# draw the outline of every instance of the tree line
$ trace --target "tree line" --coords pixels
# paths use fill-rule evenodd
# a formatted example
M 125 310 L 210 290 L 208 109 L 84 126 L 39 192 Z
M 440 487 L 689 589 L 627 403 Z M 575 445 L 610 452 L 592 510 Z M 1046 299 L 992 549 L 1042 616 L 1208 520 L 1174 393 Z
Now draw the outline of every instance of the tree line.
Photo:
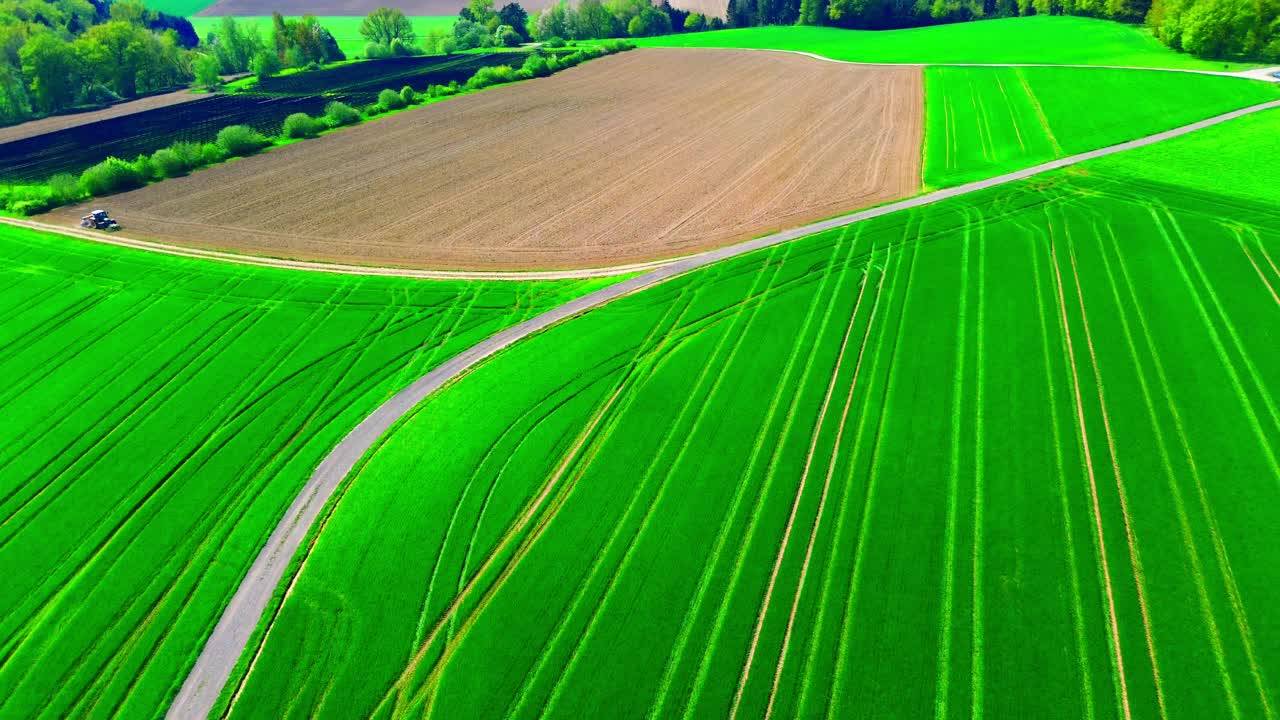
M 6 0 L 0 3 L 0 123 L 13 122 L 79 105 L 91 105 L 182 84 L 192 77 L 190 49 L 198 44 L 196 33 L 187 20 L 146 9 L 139 0 L 55 0 Z

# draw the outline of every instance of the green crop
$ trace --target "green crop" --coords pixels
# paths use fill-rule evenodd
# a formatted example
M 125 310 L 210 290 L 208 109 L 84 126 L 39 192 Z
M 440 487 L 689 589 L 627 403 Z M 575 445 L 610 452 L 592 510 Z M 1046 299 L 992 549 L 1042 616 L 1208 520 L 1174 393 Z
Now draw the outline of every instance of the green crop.
M 103 246 L 0 225 L 0 369 L 9 380 L 0 394 L 0 565 L 7 577 L 0 592 L 0 629 L 6 660 L 0 668 L 0 716 L 153 716 L 175 690 L 266 537 L 322 457 L 371 410 L 430 368 L 502 328 L 608 282 L 508 283 L 432 282 L 241 267 Z
M 926 109 L 924 155 L 924 182 L 927 187 L 944 187 L 1007 172 L 1061 157 L 1131 140 L 1243 107 L 1280 98 L 1276 85 L 1243 79 L 1190 73 L 1085 68 L 1057 68 L 1039 67 L 1003 68 L 932 67 L 925 69 Z
M 232 717 L 282 716 L 302 708 L 323 717 L 713 717 L 988 716 L 1147 717 L 1167 711 L 1192 717 L 1265 717 L 1280 653 L 1264 632 L 1280 597 L 1280 564 L 1267 530 L 1280 524 L 1280 355 L 1277 348 L 1280 224 L 1275 205 L 1189 183 L 1136 181 L 1116 158 L 800 240 L 717 264 L 588 313 L 510 348 L 422 404 L 370 454 L 348 483 L 265 639 Z M 1196 135 L 1133 153 L 1134 164 L 1195 155 Z M 1278 147 L 1259 129 L 1252 147 L 1257 167 L 1275 167 Z
M 1099 65 L 1216 70 L 1246 68 L 1250 65 L 1202 60 L 1164 46 L 1143 27 L 1092 18 L 1048 15 L 969 22 L 889 31 L 866 31 L 808 26 L 771 26 L 673 35 L 635 39 L 640 47 L 714 47 L 772 49 L 810 52 L 838 60 L 861 62 L 914 63 L 1010 63 Z

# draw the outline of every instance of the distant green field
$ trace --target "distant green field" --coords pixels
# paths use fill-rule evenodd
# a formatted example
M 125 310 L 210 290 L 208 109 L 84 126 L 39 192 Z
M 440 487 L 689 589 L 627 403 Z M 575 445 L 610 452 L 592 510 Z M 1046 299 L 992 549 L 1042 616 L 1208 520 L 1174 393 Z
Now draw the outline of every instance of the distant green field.
M 350 479 L 271 628 L 230 715 L 247 718 L 305 713 L 323 717 L 941 717 L 1265 717 L 1275 708 L 1280 561 L 1271 530 L 1280 525 L 1280 208 L 1248 198 L 1269 190 L 1280 153 L 1259 121 L 1218 131 L 1253 139 L 1231 193 L 1194 183 L 1144 181 L 1119 161 L 1088 165 L 797 241 L 712 266 L 579 317 L 512 347 L 424 402 L 377 447 Z M 1198 164 L 1204 137 L 1134 152 L 1133 168 L 1181 157 Z
M 144 5 L 149 9 L 181 17 L 187 17 L 192 16 L 213 4 L 214 0 L 144 0 Z M 194 22 L 195 18 L 191 18 Z
M 334 37 L 343 53 L 350 58 L 363 57 L 367 42 L 359 32 L 359 28 L 364 17 L 332 16 L 318 17 L 320 22 Z M 421 16 L 411 18 L 415 30 L 421 37 L 434 28 L 448 30 L 456 19 L 452 16 Z M 211 31 L 215 32 L 221 17 L 189 17 L 197 33 L 202 39 Z M 255 23 L 265 38 L 270 39 L 271 25 L 271 17 L 244 17 L 235 19 L 242 22 Z
M 926 113 L 923 183 L 928 187 L 945 187 L 1022 168 L 1052 159 L 1127 141 L 1254 104 L 1280 99 L 1280 85 L 1243 79 L 1188 73 L 1081 68 L 1023 67 L 1019 68 L 930 67 L 925 69 Z
M 1097 19 L 1063 16 L 1030 16 L 888 31 L 864 31 L 805 26 L 774 26 L 655 37 L 636 40 L 638 45 L 650 47 L 708 47 L 753 48 L 806 51 L 838 60 L 897 63 L 1027 63 L 1105 65 L 1222 70 L 1224 63 L 1201 60 L 1165 47 L 1144 28 Z M 1253 66 L 1235 63 L 1225 65 L 1234 70 Z
M 1280 110 L 1270 110 L 1194 133 L 1159 145 L 1158 150 L 1117 154 L 1090 163 L 1090 167 L 1106 174 L 1191 187 L 1213 188 L 1220 194 L 1280 206 L 1280 165 L 1274 152 L 1259 152 L 1260 148 L 1274 147 L 1280 140 Z
M 7 380 L 0 392 L 0 625 L 0 717 L 158 717 L 194 660 L 204 639 L 274 525 L 323 456 L 376 406 L 430 368 L 503 327 L 604 284 L 600 281 L 552 283 L 430 282 L 249 268 L 115 248 L 0 225 L 0 371 Z

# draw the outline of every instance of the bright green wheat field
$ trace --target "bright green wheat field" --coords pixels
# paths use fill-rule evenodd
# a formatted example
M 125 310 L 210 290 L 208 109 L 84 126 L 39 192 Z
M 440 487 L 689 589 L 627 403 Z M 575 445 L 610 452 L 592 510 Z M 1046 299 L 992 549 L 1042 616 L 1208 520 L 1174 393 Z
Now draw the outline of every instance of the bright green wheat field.
M 1246 68 L 1251 66 L 1201 60 L 1165 47 L 1144 28 L 1097 19 L 1062 16 L 1031 16 L 888 31 L 864 31 L 808 26 L 771 26 L 644 38 L 636 40 L 641 47 L 717 47 L 771 49 L 810 52 L 837 60 L 892 63 L 1019 63 L 1103 65 L 1217 70 Z
M 205 637 L 269 533 L 322 456 L 377 405 L 434 365 L 496 331 L 600 285 L 600 281 L 524 284 L 408 281 L 248 268 L 121 249 L 0 225 L 0 401 L 0 600 L 0 717 L 153 717 L 189 670 Z
M 427 401 L 382 441 L 350 478 L 260 647 L 255 670 L 224 692 L 233 717 L 858 717 L 1265 718 L 1275 711 L 1280 669 L 1280 564 L 1269 529 L 1280 523 L 1280 209 L 1265 201 L 1280 159 L 1274 137 L 1280 113 L 1273 112 L 1168 143 L 720 263 L 579 317 L 505 351 Z M 1203 158 L 1231 137 L 1234 181 L 1214 186 Z
M 922 181 L 927 188 L 945 187 L 997 175 L 1058 158 L 1139 138 L 1243 107 L 1280 99 L 1280 86 L 1239 78 L 1187 73 L 1089 68 L 1027 67 L 1010 68 L 930 67 L 924 69 L 926 118 Z

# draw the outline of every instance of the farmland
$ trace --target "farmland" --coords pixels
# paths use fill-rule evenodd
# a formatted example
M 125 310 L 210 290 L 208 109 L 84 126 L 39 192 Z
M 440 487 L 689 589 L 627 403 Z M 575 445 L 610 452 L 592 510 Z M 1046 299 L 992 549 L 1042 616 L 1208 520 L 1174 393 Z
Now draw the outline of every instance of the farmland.
M 930 67 L 925 69 L 926 133 L 924 156 L 924 184 L 928 187 L 944 187 L 995 175 L 1060 157 L 1130 140 L 1242 107 L 1280 98 L 1280 87 L 1237 78 L 1187 73 L 1050 67 L 987 68 L 969 67 Z
M 590 267 L 685 253 L 915 193 L 918 189 L 921 106 L 920 73 L 914 68 L 861 70 L 776 54 L 651 50 L 601 59 L 552 77 L 467 96 L 111 198 L 112 207 L 127 220 L 130 236 L 305 259 L 434 267 Z M 53 217 L 79 217 L 73 207 Z
M 638 39 L 641 47 L 714 47 L 803 51 L 843 61 L 882 63 L 1006 63 L 1108 65 L 1154 68 L 1173 68 L 1220 71 L 1248 68 L 1247 64 L 1203 60 L 1166 48 L 1143 27 L 1082 17 L 1038 16 L 1000 19 L 889 31 L 863 31 L 811 26 L 768 26 Z
M 210 142 L 223 127 L 238 124 L 248 125 L 269 136 L 278 134 L 283 120 L 292 113 L 322 114 L 325 105 L 336 99 L 359 107 L 373 101 L 380 90 L 390 88 L 398 91 L 406 84 L 420 91 L 429 85 L 465 81 L 480 67 L 499 65 L 520 66 L 525 56 L 519 53 L 495 53 L 484 55 L 460 55 L 376 60 L 273 78 L 245 93 L 193 96 L 194 100 L 180 104 L 167 104 L 127 115 L 107 116 L 92 123 L 58 129 L 0 145 L 0 179 L 40 181 L 62 171 L 75 173 L 110 156 L 131 158 L 180 142 Z
M 1257 198 L 1277 164 L 1273 112 L 1207 131 L 1242 139 L 1234 157 L 1254 156 L 1232 184 L 1206 187 L 1193 180 L 1214 135 L 1197 135 L 722 262 L 606 306 L 516 345 L 424 402 L 367 457 L 341 492 L 257 653 L 254 671 L 224 694 L 233 718 L 265 715 L 491 717 L 792 716 L 1269 717 L 1275 708 L 1280 564 L 1265 529 L 1278 523 L 1280 341 L 1280 211 Z M 1157 182 L 1143 173 L 1170 158 L 1190 163 Z
M 180 683 L 210 628 L 270 530 L 323 454 L 366 414 L 415 376 L 497 330 L 601 285 L 603 281 L 536 283 L 421 282 L 249 268 L 125 250 L 0 225 L 0 369 L 9 380 L 0 395 L 0 561 L 7 575 L 0 596 L 0 716 L 153 716 Z

